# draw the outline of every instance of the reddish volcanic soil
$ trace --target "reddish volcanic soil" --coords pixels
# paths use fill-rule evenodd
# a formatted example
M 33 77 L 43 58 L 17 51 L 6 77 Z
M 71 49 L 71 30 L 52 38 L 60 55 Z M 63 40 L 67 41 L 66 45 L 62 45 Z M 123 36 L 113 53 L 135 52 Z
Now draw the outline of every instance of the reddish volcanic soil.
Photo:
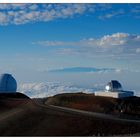
M 120 99 L 108 97 L 95 96 L 94 94 L 76 93 L 64 93 L 62 94 L 58 94 L 52 97 L 47 97 L 49 98 L 44 99 L 44 103 L 47 105 L 51 105 L 62 106 L 72 108 L 89 111 L 105 113 L 116 114 L 120 114 L 120 112 L 124 114 L 130 114 L 134 116 L 139 116 L 140 118 L 140 98 L 138 97 L 129 97 Z
M 42 106 L 35 103 L 31 100 L 30 99 L 26 99 L 27 102 L 25 102 L 9 109 L 10 108 L 6 106 L 2 106 L 4 111 L 0 111 L 0 136 L 105 136 L 128 135 L 128 134 L 132 135 L 140 132 L 140 125 L 131 123 L 115 122 L 106 120 L 102 120 L 97 118 L 90 117 L 59 111 L 51 108 Z M 7 103 L 10 102 L 5 100 L 5 104 L 9 104 Z

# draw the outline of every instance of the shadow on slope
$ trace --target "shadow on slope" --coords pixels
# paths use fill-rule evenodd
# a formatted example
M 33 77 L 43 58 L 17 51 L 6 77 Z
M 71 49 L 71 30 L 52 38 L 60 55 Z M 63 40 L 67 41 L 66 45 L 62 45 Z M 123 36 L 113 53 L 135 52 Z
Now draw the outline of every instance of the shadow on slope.
M 30 101 L 31 99 L 27 96 L 26 95 L 21 93 L 16 92 L 14 93 L 0 93 L 0 112 L 6 110 L 17 107 L 18 106 L 26 103 Z

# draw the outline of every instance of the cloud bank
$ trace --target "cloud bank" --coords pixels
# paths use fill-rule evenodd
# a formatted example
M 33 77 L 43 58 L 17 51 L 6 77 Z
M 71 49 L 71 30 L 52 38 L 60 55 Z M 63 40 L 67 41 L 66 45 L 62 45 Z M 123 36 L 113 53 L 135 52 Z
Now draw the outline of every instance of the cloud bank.
M 62 93 L 74 93 L 79 92 L 90 93 L 94 93 L 96 91 L 100 90 L 104 90 L 105 85 L 103 84 L 95 84 L 94 83 L 93 88 L 87 88 L 77 87 L 69 84 L 65 84 L 53 82 L 47 82 L 43 83 L 28 83 L 20 84 L 18 88 L 18 91 L 22 93 L 23 93 L 32 98 L 40 98 L 47 97 Z M 140 90 L 133 90 L 135 91 L 135 95 L 140 96 Z
M 104 37 L 98 38 L 90 38 L 77 41 L 74 42 L 74 41 L 67 42 L 63 41 L 48 41 L 50 40 L 40 41 L 36 42 L 36 44 L 41 45 L 39 46 L 50 47 L 58 47 L 56 48 L 61 50 L 59 51 L 62 53 L 94 53 L 101 53 L 122 54 L 139 54 L 140 52 L 140 35 L 124 33 L 113 33 L 115 34 L 107 35 L 102 36 Z M 67 48 L 64 48 L 65 47 Z
M 47 97 L 55 95 L 61 93 L 73 93 L 78 92 L 93 93 L 95 89 L 97 89 L 101 87 L 101 85 L 95 85 L 94 84 L 93 89 L 89 89 L 77 87 L 72 85 L 68 85 L 60 83 L 47 82 L 45 83 L 27 83 L 19 85 L 18 91 L 25 94 L 30 97 L 32 98 L 36 98 Z

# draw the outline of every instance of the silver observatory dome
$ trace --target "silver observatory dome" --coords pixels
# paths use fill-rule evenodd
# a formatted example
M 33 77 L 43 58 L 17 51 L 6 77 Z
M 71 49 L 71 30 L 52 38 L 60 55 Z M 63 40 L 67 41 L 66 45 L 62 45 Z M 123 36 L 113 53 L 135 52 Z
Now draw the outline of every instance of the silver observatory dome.
M 114 91 L 118 91 L 122 90 L 122 87 L 120 83 L 116 80 L 111 80 L 106 86 L 106 88 L 105 86 L 106 91 L 112 91 L 110 92 Z
M 8 93 L 16 92 L 17 88 L 17 83 L 13 76 L 10 74 L 1 74 L 0 77 L 0 92 L 3 93 L 1 92 L 5 93 L 10 92 Z

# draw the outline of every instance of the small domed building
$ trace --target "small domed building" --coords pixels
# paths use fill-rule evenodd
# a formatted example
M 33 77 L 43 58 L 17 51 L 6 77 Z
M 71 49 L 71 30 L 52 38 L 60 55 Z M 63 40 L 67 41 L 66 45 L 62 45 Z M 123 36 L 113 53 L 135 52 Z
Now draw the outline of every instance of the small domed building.
M 121 91 L 122 90 L 122 86 L 117 80 L 113 80 L 109 82 L 105 87 L 106 91 L 113 91 L 111 92 L 116 91 Z
M 17 83 L 13 76 L 10 74 L 1 74 L 0 77 L 0 93 L 15 93 L 17 89 Z
M 29 97 L 22 93 L 18 92 L 17 91 L 17 83 L 14 77 L 10 74 L 4 73 L 6 74 L 0 74 L 0 108 L 3 109 L 9 109 L 19 106 L 19 105 L 29 103 L 31 101 Z
M 126 91 L 122 89 L 122 85 L 116 80 L 111 80 L 105 87 L 105 91 L 99 91 L 95 92 L 95 96 L 102 96 L 109 97 L 118 98 L 129 97 L 134 96 L 134 92 L 132 91 Z

